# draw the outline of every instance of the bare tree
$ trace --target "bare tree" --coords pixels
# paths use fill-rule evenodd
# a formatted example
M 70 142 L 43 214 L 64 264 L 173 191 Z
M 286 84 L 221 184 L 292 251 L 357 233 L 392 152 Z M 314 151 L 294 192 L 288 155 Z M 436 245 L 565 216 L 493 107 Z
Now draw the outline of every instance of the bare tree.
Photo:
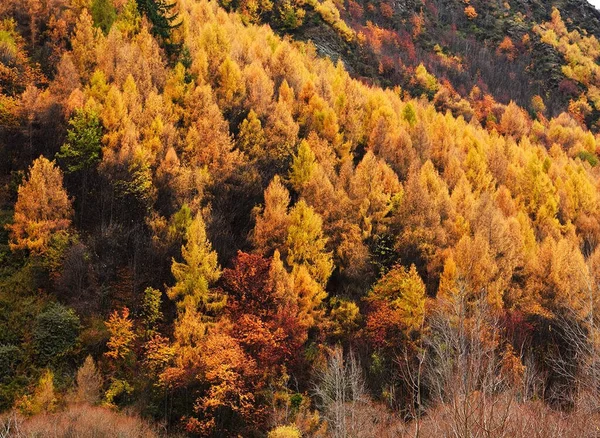
M 328 423 L 333 438 L 344 438 L 356 436 L 356 430 L 358 430 L 358 412 L 363 404 L 368 402 L 361 367 L 351 351 L 345 359 L 342 346 L 336 346 L 330 355 L 326 367 L 318 372 L 314 392 L 319 404 L 319 408 Z
M 429 358 L 424 366 L 423 376 L 431 396 L 431 402 L 438 409 L 442 410 L 447 421 L 442 426 L 447 430 L 439 430 L 440 435 L 465 438 L 470 437 L 507 437 L 507 427 L 510 417 L 513 398 L 507 378 L 502 371 L 502 358 L 500 354 L 499 319 L 489 307 L 484 294 L 478 298 L 468 294 L 465 286 L 460 286 L 458 294 L 445 300 L 430 318 L 430 331 L 426 339 Z M 498 395 L 506 391 L 502 398 Z

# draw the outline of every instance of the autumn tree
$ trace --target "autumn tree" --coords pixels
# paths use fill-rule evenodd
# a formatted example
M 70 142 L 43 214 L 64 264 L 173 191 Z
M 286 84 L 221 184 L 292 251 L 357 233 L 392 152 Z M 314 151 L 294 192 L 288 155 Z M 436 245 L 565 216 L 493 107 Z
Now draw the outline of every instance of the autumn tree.
M 92 357 L 88 355 L 83 364 L 77 371 L 76 378 L 76 383 L 77 387 L 76 396 L 77 400 L 89 404 L 96 404 L 100 399 L 100 393 L 102 386 L 102 377 L 99 372 Z
M 55 233 L 66 229 L 70 226 L 73 213 L 71 202 L 63 186 L 63 175 L 59 168 L 52 162 L 42 156 L 35 160 L 29 170 L 29 175 L 27 179 L 18 189 L 18 197 L 15 207 L 14 223 L 9 226 L 11 233 L 10 245 L 12 249 L 26 249 L 34 253 L 41 253 L 45 251 L 51 237 Z
M 125 306 L 120 312 L 116 310 L 112 312 L 106 324 L 110 337 L 107 343 L 108 350 L 105 354 L 106 357 L 119 361 L 130 359 L 133 352 L 133 343 L 136 337 L 133 328 L 133 323 L 130 317 L 129 309 Z
M 255 209 L 256 219 L 256 224 L 252 235 L 252 239 L 258 252 L 264 255 L 270 255 L 276 248 L 281 248 L 285 241 L 289 222 L 288 212 L 288 208 L 290 201 L 290 195 L 287 189 L 283 185 L 279 176 L 275 176 L 265 191 L 264 196 L 264 207 Z
M 181 249 L 183 262 L 172 261 L 172 273 L 177 283 L 167 291 L 168 296 L 177 303 L 178 308 L 182 310 L 187 308 L 200 310 L 204 312 L 213 312 L 222 308 L 225 302 L 225 297 L 209 287 L 220 277 L 220 271 L 217 260 L 217 254 L 212 249 L 206 235 L 205 223 L 200 213 L 197 214 L 189 226 L 186 235 L 186 242 Z
M 322 220 L 318 214 L 301 199 L 290 211 L 289 216 L 289 224 L 285 244 L 287 255 L 286 261 L 291 266 L 304 267 L 316 281 L 323 285 L 326 284 L 333 269 L 333 263 L 331 253 L 326 250 L 327 238 L 324 236 L 322 228 Z

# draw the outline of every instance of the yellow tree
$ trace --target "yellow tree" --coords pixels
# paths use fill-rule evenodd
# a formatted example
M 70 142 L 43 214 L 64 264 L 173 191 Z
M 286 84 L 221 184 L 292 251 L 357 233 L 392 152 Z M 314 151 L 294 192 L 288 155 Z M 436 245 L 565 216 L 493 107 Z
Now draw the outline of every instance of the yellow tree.
M 12 250 L 25 249 L 39 253 L 44 251 L 52 235 L 57 232 L 66 229 L 70 226 L 73 213 L 71 202 L 63 186 L 63 174 L 56 164 L 41 156 L 30 166 L 29 177 L 18 189 L 18 198 L 15 206 L 14 223 L 8 227 L 11 231 L 10 246 Z
M 186 235 L 186 243 L 181 248 L 183 263 L 173 260 L 171 269 L 176 281 L 175 285 L 167 291 L 169 298 L 176 301 L 179 309 L 200 309 L 204 312 L 215 312 L 225 305 L 225 297 L 216 291 L 210 289 L 210 285 L 216 281 L 220 275 L 216 252 L 212 250 L 212 246 L 206 236 L 205 224 L 200 213 L 198 213 L 188 228 Z
M 287 232 L 285 246 L 287 250 L 287 263 L 291 266 L 304 266 L 313 278 L 320 284 L 325 285 L 333 269 L 332 253 L 326 251 L 327 238 L 324 236 L 322 228 L 322 219 L 304 200 L 300 200 L 291 210 L 289 216 L 290 223 Z
M 425 318 L 426 300 L 425 286 L 413 264 L 408 271 L 404 266 L 396 266 L 387 273 L 382 279 L 378 281 L 369 295 L 369 298 L 389 301 L 393 310 L 397 315 L 400 321 L 408 334 L 421 328 Z
M 80 75 L 84 80 L 88 79 L 92 73 L 96 62 L 96 50 L 97 42 L 100 37 L 99 31 L 93 25 L 93 19 L 86 9 L 84 9 L 77 21 L 74 32 L 74 36 L 71 40 L 72 50 L 74 63 L 77 68 Z
M 277 248 L 282 248 L 285 241 L 289 221 L 288 212 L 288 208 L 290 201 L 290 195 L 288 191 L 281 182 L 279 176 L 275 176 L 265 191 L 265 204 L 263 208 L 257 208 L 256 213 L 256 224 L 253 232 L 252 239 L 256 248 L 257 252 L 263 255 L 268 255 Z
M 110 315 L 109 320 L 105 323 L 110 336 L 109 340 L 107 343 L 108 350 L 105 354 L 106 357 L 116 360 L 124 360 L 128 358 L 132 352 L 132 347 L 136 336 L 133 330 L 133 323 L 129 316 L 129 309 L 126 307 L 120 312 L 116 310 Z

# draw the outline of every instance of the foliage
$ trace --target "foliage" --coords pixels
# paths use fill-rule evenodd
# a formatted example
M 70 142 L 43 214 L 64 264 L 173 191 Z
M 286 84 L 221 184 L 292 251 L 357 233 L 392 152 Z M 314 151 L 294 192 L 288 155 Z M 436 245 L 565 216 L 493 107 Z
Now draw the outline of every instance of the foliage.
M 58 364 L 68 356 L 73 353 L 77 345 L 80 328 L 80 320 L 73 310 L 56 303 L 51 305 L 44 311 L 37 316 L 33 326 L 33 343 L 39 363 L 42 364 Z
M 36 159 L 30 168 L 28 179 L 18 188 L 18 198 L 15 207 L 14 223 L 10 225 L 11 235 L 11 249 L 27 249 L 33 252 L 43 252 L 46 248 L 52 234 L 58 231 L 64 230 L 69 227 L 72 214 L 71 202 L 63 187 L 63 179 L 62 172 L 51 162 L 43 157 Z
M 220 277 L 220 271 L 217 260 L 217 255 L 212 249 L 211 245 L 206 236 L 205 226 L 201 214 L 197 213 L 187 229 L 186 236 L 186 243 L 181 250 L 183 262 L 172 261 L 172 272 L 177 283 L 166 292 L 172 300 L 176 300 L 179 308 L 200 309 L 204 312 L 213 312 L 224 306 L 224 298 L 217 293 L 210 290 L 210 285 Z
M 598 323 L 600 208 L 598 193 L 598 41 L 578 17 L 581 8 L 568 7 L 572 22 L 554 12 L 547 21 L 548 4 L 527 10 L 522 2 L 407 2 L 401 7 L 390 3 L 266 0 L 221 1 L 222 6 L 205 0 L 17 1 L 0 4 L 0 187 L 3 224 L 13 221 L 0 236 L 0 406 L 19 407 L 34 418 L 15 416 L 32 434 L 55 421 L 57 434 L 155 434 L 142 422 L 115 412 L 126 406 L 174 430 L 202 436 L 429 436 L 493 434 L 518 437 L 519 414 L 530 421 L 539 411 L 557 428 L 568 418 L 597 417 Z M 93 406 L 102 400 L 112 411 Z

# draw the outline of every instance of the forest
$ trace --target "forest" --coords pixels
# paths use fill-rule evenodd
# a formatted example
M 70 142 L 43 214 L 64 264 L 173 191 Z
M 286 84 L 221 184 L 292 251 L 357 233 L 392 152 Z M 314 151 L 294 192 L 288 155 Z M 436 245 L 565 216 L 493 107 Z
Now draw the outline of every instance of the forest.
M 13 0 L 0 2 L 0 437 L 92 437 L 405 438 L 598 437 L 600 422 L 600 13 L 584 0 L 403 0 Z

